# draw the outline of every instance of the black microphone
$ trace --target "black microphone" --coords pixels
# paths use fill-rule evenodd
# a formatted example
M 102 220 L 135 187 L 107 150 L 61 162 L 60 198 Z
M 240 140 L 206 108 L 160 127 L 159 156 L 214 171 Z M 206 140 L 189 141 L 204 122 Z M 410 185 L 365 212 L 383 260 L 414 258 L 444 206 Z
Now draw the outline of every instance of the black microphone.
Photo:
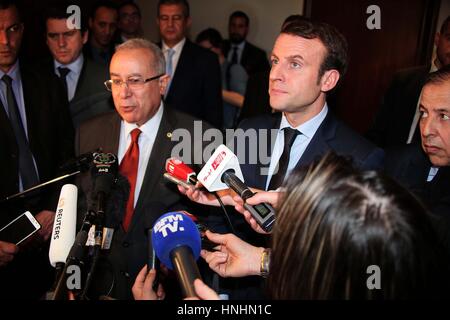
M 117 175 L 118 167 L 117 163 L 117 159 L 115 155 L 111 153 L 96 153 L 94 156 L 93 163 L 94 165 L 91 171 L 91 175 L 93 180 L 94 185 L 92 194 L 93 200 L 97 202 L 97 214 L 104 214 L 106 206 L 106 199 L 110 192 L 112 186 L 115 181 Z
M 97 150 L 97 151 L 85 153 L 75 158 L 69 160 L 60 166 L 59 169 L 64 172 L 73 171 L 79 171 L 83 172 L 87 171 L 91 167 L 95 154 L 99 152 L 99 150 Z
M 156 218 L 160 216 L 165 210 L 167 206 L 161 202 L 152 202 L 145 206 L 145 214 L 144 229 L 146 233 L 147 237 L 148 244 L 147 263 L 147 269 L 149 273 L 151 269 L 156 269 L 156 275 L 153 284 L 152 289 L 156 292 L 161 279 L 160 278 L 160 261 L 156 255 L 153 244 L 152 239 L 152 228 Z
M 121 226 L 123 219 L 124 213 L 126 209 L 126 204 L 128 200 L 130 189 L 130 185 L 127 178 L 121 175 L 122 174 L 117 174 L 116 182 L 112 187 L 106 206 L 106 213 L 104 219 L 103 237 L 102 244 L 102 249 L 106 250 L 110 249 L 114 232 L 117 228 Z

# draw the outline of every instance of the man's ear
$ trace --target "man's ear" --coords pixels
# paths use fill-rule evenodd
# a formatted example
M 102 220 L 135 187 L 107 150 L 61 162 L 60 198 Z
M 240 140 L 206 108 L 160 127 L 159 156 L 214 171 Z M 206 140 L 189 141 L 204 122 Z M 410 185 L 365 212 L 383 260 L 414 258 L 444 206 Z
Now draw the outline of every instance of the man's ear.
M 434 43 L 436 47 L 438 46 L 440 38 L 440 34 L 438 31 L 435 35 L 434 39 Z
M 160 78 L 159 77 L 160 94 L 163 95 L 166 93 L 166 89 L 168 85 L 170 78 L 170 76 L 166 74 L 165 75 Z
M 86 29 L 84 33 L 82 33 L 82 41 L 83 45 L 87 43 L 89 35 L 89 30 Z
M 332 69 L 325 72 L 321 79 L 321 91 L 326 92 L 330 91 L 334 88 L 335 88 L 340 78 L 340 74 L 337 70 L 333 69 Z

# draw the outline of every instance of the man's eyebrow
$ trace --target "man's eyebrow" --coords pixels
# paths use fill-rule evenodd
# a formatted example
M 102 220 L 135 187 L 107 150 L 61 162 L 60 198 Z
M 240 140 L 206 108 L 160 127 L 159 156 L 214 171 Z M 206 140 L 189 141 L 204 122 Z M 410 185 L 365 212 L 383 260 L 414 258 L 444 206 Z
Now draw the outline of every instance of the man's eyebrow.
M 138 73 L 131 73 L 133 74 L 129 74 L 127 75 L 128 79 L 130 77 L 136 77 L 134 76 L 142 77 L 142 74 Z M 111 71 L 110 76 L 115 76 L 120 77 L 120 75 L 112 72 Z
M 293 56 L 288 56 L 288 59 L 292 59 L 291 60 L 295 59 L 299 59 L 303 61 L 305 61 L 305 59 L 300 55 L 291 55 Z

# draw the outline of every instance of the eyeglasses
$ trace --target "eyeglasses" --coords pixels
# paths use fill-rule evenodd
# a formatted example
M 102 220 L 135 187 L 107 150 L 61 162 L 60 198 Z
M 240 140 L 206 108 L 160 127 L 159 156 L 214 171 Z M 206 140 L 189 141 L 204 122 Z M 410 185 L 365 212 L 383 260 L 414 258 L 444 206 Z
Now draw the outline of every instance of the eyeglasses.
M 158 79 L 164 75 L 165 74 L 161 74 L 156 76 L 143 80 L 145 79 L 139 78 L 130 78 L 125 81 L 124 81 L 120 79 L 113 79 L 105 81 L 104 84 L 107 90 L 111 91 L 115 88 L 119 88 L 125 83 L 128 88 L 131 89 L 141 89 L 144 85 L 145 84 L 154 80 Z

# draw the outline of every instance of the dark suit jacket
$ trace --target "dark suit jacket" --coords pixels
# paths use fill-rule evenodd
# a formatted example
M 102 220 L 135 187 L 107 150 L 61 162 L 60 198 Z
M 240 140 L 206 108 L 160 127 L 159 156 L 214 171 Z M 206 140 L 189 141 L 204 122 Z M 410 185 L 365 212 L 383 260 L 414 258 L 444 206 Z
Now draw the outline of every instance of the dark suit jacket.
M 406 144 L 411 126 L 415 113 L 422 87 L 427 76 L 429 74 L 430 66 L 422 66 L 404 70 L 397 73 L 386 93 L 373 125 L 367 134 L 368 139 L 381 147 L 387 148 L 393 146 Z M 421 137 L 416 129 L 415 140 Z
M 364 169 L 379 169 L 383 167 L 384 152 L 359 135 L 336 118 L 329 110 L 327 115 L 310 142 L 296 166 L 298 168 L 309 164 L 329 151 L 333 151 L 340 155 L 347 156 L 352 158 L 355 166 Z M 267 150 L 268 161 L 265 165 L 259 162 L 255 164 L 249 164 L 247 160 L 244 164 L 241 162 L 242 171 L 247 185 L 261 189 L 265 189 L 268 176 L 260 174 L 264 167 L 268 168 L 270 164 L 270 159 L 274 142 L 268 135 Z M 244 130 L 251 129 L 278 129 L 281 121 L 281 113 L 274 113 L 243 120 L 239 127 Z
M 35 159 L 41 183 L 57 177 L 58 171 L 58 166 L 73 156 L 73 141 L 74 135 L 67 104 L 61 90 L 59 81 L 50 74 L 42 74 L 30 69 L 21 68 L 21 74 L 25 107 L 26 113 L 29 144 Z M 0 268 L 0 299 L 5 294 L 9 299 L 20 298 L 32 298 L 37 299 L 51 284 L 53 280 L 48 259 L 48 249 L 42 244 L 40 250 L 24 250 L 5 268 Z M 0 101 L 0 175 L 2 179 L 0 186 L 0 200 L 19 191 L 19 179 L 18 148 L 14 134 L 6 112 Z M 55 186 L 45 188 L 35 196 L 0 204 L 0 228 L 17 216 L 28 210 L 34 215 L 45 209 L 55 211 L 60 189 Z
M 385 169 L 387 174 L 396 180 L 407 189 L 416 195 L 435 216 L 437 229 L 446 245 L 450 250 L 450 167 L 444 167 L 440 168 L 437 174 L 431 182 L 427 182 L 429 171 L 432 165 L 427 156 L 419 144 L 411 144 L 401 147 L 394 148 L 386 151 L 386 164 Z
M 270 67 L 266 54 L 263 50 L 250 43 L 246 40 L 242 54 L 241 58 L 240 63 L 246 70 L 249 76 L 251 76 L 256 73 L 265 71 L 271 68 Z M 224 46 L 224 53 L 227 58 L 228 53 L 231 48 L 231 45 L 229 41 L 225 41 Z
M 187 40 L 182 50 L 165 102 L 178 110 L 208 122 L 218 128 L 222 128 L 222 120 L 223 114 L 221 84 L 221 74 L 220 67 L 217 56 L 213 53 Z
M 148 244 L 145 229 L 152 226 L 159 216 L 171 209 L 188 208 L 192 205 L 187 199 L 179 193 L 175 185 L 167 182 L 163 177 L 165 170 L 165 162 L 170 157 L 173 147 L 179 143 L 172 141 L 168 134 L 179 128 L 185 128 L 194 139 L 194 118 L 165 106 L 163 116 L 149 160 L 143 183 L 128 232 L 126 234 L 122 227 L 118 226 L 114 234 L 112 247 L 97 275 L 100 284 L 111 285 L 111 267 L 115 278 L 115 286 L 110 295 L 120 299 L 132 299 L 131 288 L 137 274 L 146 262 Z M 82 124 L 77 132 L 76 139 L 76 151 L 78 155 L 102 147 L 104 152 L 111 152 L 117 155 L 118 151 L 121 119 L 116 112 L 111 112 L 96 117 Z M 89 195 L 92 183 L 88 173 L 79 178 L 79 183 L 85 194 Z M 195 154 L 202 154 L 203 144 L 193 139 L 191 143 L 192 150 L 191 163 Z M 208 129 L 207 123 L 203 123 L 203 129 Z M 196 215 L 198 211 L 194 211 Z
M 110 78 L 108 68 L 104 65 L 97 63 L 85 56 L 84 61 L 73 99 L 69 103 L 71 117 L 73 122 L 74 128 L 78 128 L 81 123 L 99 114 L 114 110 L 114 106 L 111 94 L 104 86 L 104 82 Z M 36 67 L 43 72 L 49 72 L 54 73 L 54 59 L 49 59 L 36 66 Z
M 109 79 L 109 68 L 96 63 L 88 58 L 85 58 L 83 66 L 77 85 L 74 97 L 70 103 L 70 109 L 75 129 L 83 122 L 99 114 L 114 110 L 114 106 L 111 93 L 104 87 L 104 82 Z

